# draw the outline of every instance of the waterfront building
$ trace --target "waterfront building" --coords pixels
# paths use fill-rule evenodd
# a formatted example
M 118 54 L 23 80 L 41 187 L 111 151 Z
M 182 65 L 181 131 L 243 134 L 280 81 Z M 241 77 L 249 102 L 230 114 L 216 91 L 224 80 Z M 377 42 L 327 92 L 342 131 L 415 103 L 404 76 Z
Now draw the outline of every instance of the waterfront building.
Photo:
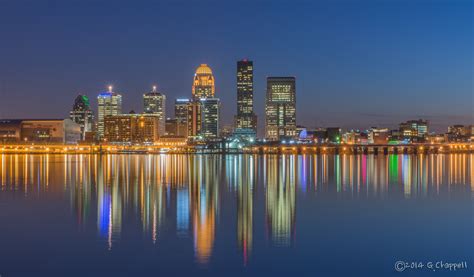
M 407 139 L 413 141 L 423 141 L 426 137 L 428 134 L 428 121 L 420 119 L 418 120 L 410 120 L 399 124 L 400 135 L 405 139 Z
M 326 128 L 317 128 L 312 131 L 313 137 L 314 142 L 317 143 L 325 143 L 327 140 L 327 133 Z
M 367 134 L 358 130 L 352 130 L 348 132 L 345 132 L 342 136 L 342 140 L 344 143 L 351 144 L 366 144 L 368 143 Z
M 328 127 L 327 129 L 326 127 L 326 132 L 327 142 L 332 143 L 340 143 L 341 141 L 341 128 L 339 127 Z
M 465 142 L 470 140 L 472 135 L 471 133 L 472 129 L 472 127 L 471 126 L 459 125 L 453 125 L 448 127 L 447 138 L 448 141 L 455 142 Z
M 143 94 L 144 112 L 146 114 L 152 114 L 158 116 L 159 126 L 159 135 L 165 135 L 166 105 L 166 96 L 162 93 L 158 92 L 156 86 L 153 86 L 153 90 L 151 92 Z
M 152 143 L 159 139 L 159 119 L 156 115 L 148 114 L 122 114 L 116 115 L 106 116 L 104 120 L 105 125 L 104 140 L 111 143 L 125 143 L 129 144 L 134 143 Z
M 296 100 L 295 77 L 268 77 L 267 80 L 266 103 L 265 112 L 266 117 L 265 130 L 265 136 L 267 140 L 274 141 L 290 139 L 294 139 L 297 135 L 296 128 Z
M 93 117 L 93 112 L 90 107 L 90 103 L 89 98 L 85 95 L 78 95 L 75 100 L 72 110 L 70 112 L 70 119 L 74 122 L 80 125 L 81 133 L 81 140 L 84 140 L 87 132 L 92 132 L 94 116 Z
M 373 127 L 369 130 L 368 135 L 368 142 L 371 144 L 387 144 L 389 140 L 390 134 L 389 129 L 387 128 L 377 128 Z
M 256 135 L 257 129 L 257 117 L 254 112 L 253 101 L 253 62 L 248 60 L 237 61 L 237 113 L 235 117 L 235 129 L 249 129 L 253 130 Z
M 118 115 L 122 113 L 122 96 L 119 94 L 112 91 L 112 87 L 110 86 L 108 91 L 100 93 L 98 96 L 98 121 L 97 130 L 99 138 L 103 138 L 105 130 L 104 122 L 105 116 L 114 116 Z
M 0 120 L 0 140 L 5 143 L 8 142 L 12 143 L 15 142 L 31 143 L 66 144 L 74 144 L 81 140 L 81 126 L 69 119 L 8 119 Z
M 210 98 L 214 97 L 215 93 L 215 82 L 213 74 L 211 68 L 206 64 L 201 64 L 196 70 L 193 81 L 192 91 L 193 99 L 198 101 L 203 98 Z

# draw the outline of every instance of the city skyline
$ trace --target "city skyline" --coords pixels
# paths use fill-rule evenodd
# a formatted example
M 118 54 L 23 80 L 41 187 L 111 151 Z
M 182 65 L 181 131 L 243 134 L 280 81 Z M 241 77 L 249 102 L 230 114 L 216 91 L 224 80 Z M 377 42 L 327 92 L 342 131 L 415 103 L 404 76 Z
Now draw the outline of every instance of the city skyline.
M 120 1 L 115 5 L 97 4 L 93 13 L 88 14 L 88 8 L 78 3 L 68 6 L 58 4 L 50 10 L 32 3 L 22 6 L 12 3 L 2 2 L 2 20 L 6 23 L 1 28 L 5 43 L 0 50 L 4 62 L 0 67 L 0 118 L 66 118 L 71 106 L 71 101 L 79 94 L 87 95 L 91 99 L 92 110 L 97 111 L 95 96 L 105 86 L 112 84 L 123 95 L 124 111 L 141 110 L 141 94 L 155 84 L 170 99 L 189 97 L 192 84 L 191 77 L 197 64 L 206 63 L 213 68 L 218 96 L 222 102 L 222 125 L 231 125 L 236 114 L 235 61 L 247 58 L 254 61 L 254 105 L 258 118 L 264 119 L 265 79 L 269 76 L 295 76 L 298 80 L 297 123 L 309 127 L 339 126 L 343 128 L 395 127 L 399 122 L 417 118 L 429 119 L 433 131 L 445 131 L 450 124 L 469 124 L 473 121 L 472 74 L 472 25 L 469 11 L 473 3 L 459 1 L 454 5 L 439 3 L 428 6 L 409 2 L 386 3 L 369 1 L 356 5 L 348 4 L 351 9 L 342 9 L 340 4 L 323 2 L 303 3 L 289 7 L 277 5 L 268 8 L 262 3 L 245 3 L 238 7 L 230 4 L 209 5 L 210 9 L 197 8 L 201 15 L 217 14 L 199 22 L 197 26 L 209 28 L 201 37 L 196 37 L 190 24 L 199 20 L 186 5 L 140 4 L 126 14 L 119 11 L 128 5 Z M 287 8 L 289 15 L 288 26 L 276 25 L 272 28 L 262 26 L 257 13 L 266 10 L 268 19 L 276 18 L 284 13 Z M 113 43 L 117 33 L 124 26 L 144 29 L 140 32 L 125 35 L 126 41 L 119 39 L 112 49 L 101 44 L 104 40 Z M 160 25 L 168 19 L 166 12 L 182 10 L 178 17 L 183 22 L 168 30 Z M 117 26 L 104 22 L 98 30 L 87 33 L 92 23 L 97 23 L 106 9 L 111 11 L 107 15 Z M 230 24 L 244 9 L 249 11 L 248 22 L 238 26 Z M 155 24 L 147 20 L 148 8 L 154 8 L 162 15 Z M 146 42 L 148 46 L 138 53 L 145 38 L 154 41 L 159 37 L 170 46 Z M 73 45 L 61 40 L 53 44 L 55 36 L 77 42 Z M 264 120 L 258 120 L 259 135 L 263 133 Z M 239 45 L 244 29 L 251 34 Z M 196 43 L 184 43 L 186 35 Z M 72 40 L 74 36 L 84 37 L 84 41 Z M 169 101 L 167 114 L 172 114 L 172 106 Z M 66 28 L 57 24 L 64 19 Z M 316 14 L 312 17 L 306 10 L 310 10 Z M 37 102 L 44 102 L 48 102 L 38 107 Z M 42 24 L 35 25 L 39 17 Z M 22 36 L 32 32 L 34 36 Z M 31 100 L 24 103 L 25 96 Z M 91 55 L 95 57 L 84 62 Z

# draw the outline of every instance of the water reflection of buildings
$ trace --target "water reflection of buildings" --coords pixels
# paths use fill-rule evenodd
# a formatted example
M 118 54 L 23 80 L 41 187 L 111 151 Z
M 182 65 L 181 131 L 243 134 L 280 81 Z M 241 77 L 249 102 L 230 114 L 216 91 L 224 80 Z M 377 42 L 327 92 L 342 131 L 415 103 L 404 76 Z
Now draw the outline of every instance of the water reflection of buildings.
M 280 157 L 276 156 L 271 156 L 266 159 L 267 165 L 266 169 L 264 170 L 267 174 L 266 191 L 266 214 L 269 232 L 273 241 L 276 245 L 283 246 L 289 245 L 294 234 L 295 227 L 296 193 L 296 180 L 295 155 L 288 156 L 284 155 Z
M 216 163 L 219 158 L 215 156 L 208 157 L 198 156 L 190 156 L 188 165 L 190 194 L 191 196 L 191 205 L 193 225 L 193 233 L 195 254 L 198 262 L 204 264 L 208 262 L 213 250 L 215 235 L 216 214 L 218 206 L 218 193 L 219 181 Z
M 107 239 L 109 249 L 111 249 L 114 240 L 120 235 L 122 224 L 122 197 L 121 186 L 119 185 L 118 162 L 109 156 L 104 157 L 99 157 L 97 163 L 97 223 L 99 234 Z
M 96 226 L 99 235 L 110 249 L 117 240 L 122 239 L 125 234 L 122 229 L 129 224 L 130 218 L 139 218 L 145 239 L 157 243 L 168 231 L 175 232 L 179 238 L 192 237 L 196 262 L 208 263 L 214 248 L 220 205 L 230 208 L 236 215 L 236 239 L 245 264 L 252 253 L 254 242 L 253 232 L 260 211 L 264 210 L 266 231 L 273 243 L 283 246 L 290 245 L 295 238 L 297 198 L 310 196 L 321 197 L 335 196 L 335 200 L 349 198 L 415 198 L 438 197 L 455 194 L 471 197 L 474 190 L 474 154 L 426 155 L 268 155 L 264 156 L 252 155 L 103 155 L 61 155 L 1 154 L 0 159 L 0 187 L 3 194 L 9 193 L 28 198 L 54 199 L 69 199 L 72 210 L 79 226 L 84 229 Z M 228 223 L 227 218 L 221 218 L 223 225 Z
M 236 195 L 237 209 L 237 241 L 239 249 L 241 252 L 244 264 L 248 264 L 247 263 L 252 251 L 253 237 L 253 224 L 254 188 L 256 184 L 257 173 L 256 160 L 258 156 L 249 155 L 247 156 L 237 155 L 239 156 L 231 156 L 226 159 L 226 176 L 229 189 Z

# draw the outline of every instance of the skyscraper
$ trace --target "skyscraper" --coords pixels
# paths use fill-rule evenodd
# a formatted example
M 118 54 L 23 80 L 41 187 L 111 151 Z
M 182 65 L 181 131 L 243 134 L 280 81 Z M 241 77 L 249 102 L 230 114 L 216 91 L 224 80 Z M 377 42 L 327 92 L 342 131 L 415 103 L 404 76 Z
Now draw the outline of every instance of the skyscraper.
M 257 118 L 254 113 L 253 106 L 253 62 L 247 60 L 237 61 L 237 114 L 235 117 L 235 129 L 252 129 L 256 134 L 257 128 Z
M 265 109 L 266 117 L 265 132 L 267 140 L 279 140 L 295 138 L 297 134 L 296 129 L 296 100 L 295 77 L 267 77 L 266 105 Z
M 112 87 L 110 86 L 108 91 L 100 93 L 98 96 L 98 132 L 99 138 L 103 138 L 105 129 L 104 124 L 104 120 L 106 116 L 113 115 L 117 115 L 121 114 L 122 110 L 122 96 L 119 94 L 112 91 Z
M 188 135 L 188 106 L 191 100 L 183 98 L 180 98 L 175 100 L 175 119 L 176 123 L 177 135 L 180 136 L 187 137 Z
M 217 98 L 204 98 L 200 100 L 201 104 L 201 125 L 202 125 L 200 133 L 202 137 L 208 139 L 217 138 L 219 135 L 220 125 L 219 127 L 220 111 L 220 100 Z
M 215 93 L 214 77 L 211 68 L 205 64 L 201 64 L 196 70 L 193 81 L 192 92 L 193 97 L 187 106 L 187 114 L 188 136 L 193 137 L 206 139 L 219 137 L 219 122 L 220 100 L 214 97 Z
M 143 95 L 144 111 L 145 114 L 152 114 L 157 116 L 159 124 L 158 130 L 160 136 L 164 135 L 165 131 L 166 109 L 166 96 L 163 94 L 158 92 L 155 85 L 152 91 Z
M 188 103 L 187 108 L 187 136 L 192 138 L 195 137 L 199 136 L 201 131 L 201 102 L 199 101 L 192 101 Z
M 70 119 L 74 122 L 80 125 L 81 133 L 81 140 L 84 140 L 86 132 L 92 131 L 93 121 L 94 119 L 93 112 L 90 107 L 90 103 L 89 98 L 85 95 L 78 95 L 75 100 L 72 110 L 70 112 Z
M 192 89 L 193 100 L 198 100 L 202 98 L 214 97 L 215 91 L 214 77 L 211 68 L 206 64 L 201 64 L 196 70 L 194 77 Z
M 180 122 L 185 123 L 187 122 L 187 108 L 190 101 L 189 99 L 181 98 L 175 100 L 175 119 Z

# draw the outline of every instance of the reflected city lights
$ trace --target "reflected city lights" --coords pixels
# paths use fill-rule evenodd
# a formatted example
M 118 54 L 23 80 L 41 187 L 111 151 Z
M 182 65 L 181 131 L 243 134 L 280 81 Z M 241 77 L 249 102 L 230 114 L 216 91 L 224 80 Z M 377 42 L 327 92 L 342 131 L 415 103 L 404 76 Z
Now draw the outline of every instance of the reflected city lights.
M 267 240 L 274 246 L 289 247 L 296 240 L 298 197 L 317 197 L 323 195 L 334 195 L 337 199 L 376 199 L 397 198 L 404 199 L 441 197 L 455 193 L 468 193 L 471 198 L 474 190 L 474 154 L 458 154 L 416 155 L 333 155 L 329 154 L 313 155 L 296 155 L 292 154 L 274 155 L 108 155 L 0 154 L 0 186 L 2 191 L 7 191 L 27 197 L 62 197 L 68 199 L 78 226 L 82 229 L 96 228 L 98 237 L 104 242 L 104 248 L 113 251 L 116 242 L 125 239 L 124 227 L 127 218 L 133 217 L 139 220 L 144 239 L 160 247 L 161 233 L 173 231 L 182 240 L 191 239 L 197 264 L 207 265 L 212 259 L 220 219 L 223 213 L 221 206 L 231 207 L 236 219 L 235 239 L 244 265 L 251 261 L 253 247 L 258 225 L 263 224 Z M 262 201 L 257 201 L 258 192 L 262 192 Z M 255 212 L 262 208 L 264 218 Z M 95 221 L 97 226 L 90 226 Z

